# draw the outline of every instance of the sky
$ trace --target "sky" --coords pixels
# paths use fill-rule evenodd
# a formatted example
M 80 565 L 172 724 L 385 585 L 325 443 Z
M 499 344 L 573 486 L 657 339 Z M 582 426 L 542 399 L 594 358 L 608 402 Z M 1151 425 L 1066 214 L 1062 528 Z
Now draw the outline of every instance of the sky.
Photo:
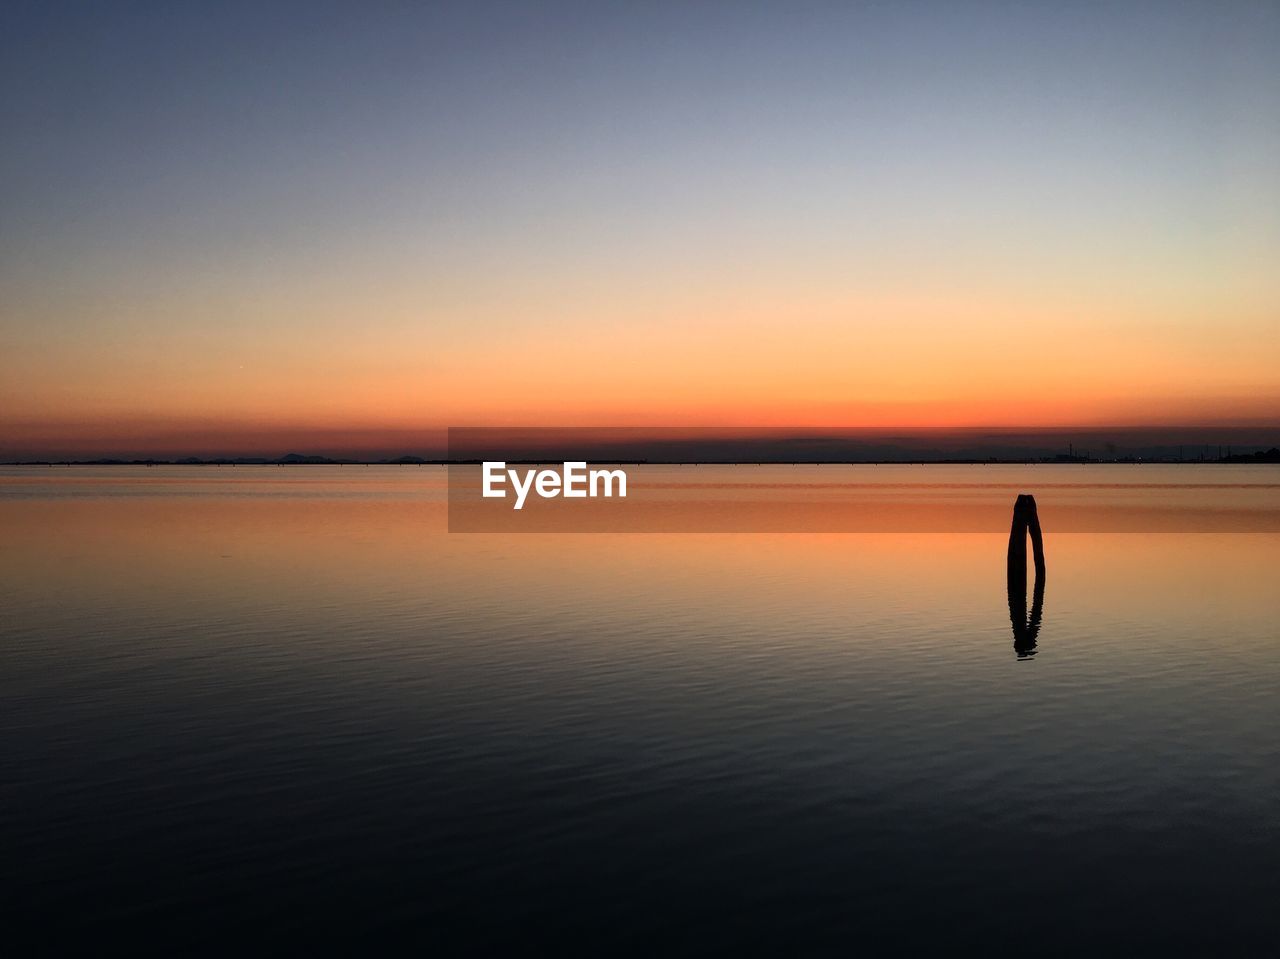
M 4 3 L 0 28 L 0 460 L 16 456 L 375 450 L 411 452 L 449 425 L 644 425 L 894 427 L 1280 426 L 1280 4 L 1274 3 L 800 3 Z

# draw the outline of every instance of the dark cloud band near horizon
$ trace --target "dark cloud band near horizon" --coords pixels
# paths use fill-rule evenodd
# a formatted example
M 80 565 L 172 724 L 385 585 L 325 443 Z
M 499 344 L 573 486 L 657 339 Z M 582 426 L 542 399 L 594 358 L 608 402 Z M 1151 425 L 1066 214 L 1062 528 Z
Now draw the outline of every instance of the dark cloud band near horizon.
M 260 459 L 275 460 L 289 454 L 369 461 L 414 457 L 430 460 L 454 459 L 645 460 L 656 462 L 812 462 L 1019 459 L 1037 459 L 1068 455 L 1104 460 L 1135 458 L 1215 460 L 1227 453 L 1247 454 L 1280 446 L 1280 429 L 1268 426 L 1109 427 L 1103 428 L 836 429 L 817 427 L 630 427 L 542 428 L 530 427 L 376 431 L 355 435 L 339 431 L 292 430 L 247 439 L 242 435 L 200 432 L 143 436 L 103 446 L 85 442 L 57 447 L 0 446 L 0 463 L 101 460 Z

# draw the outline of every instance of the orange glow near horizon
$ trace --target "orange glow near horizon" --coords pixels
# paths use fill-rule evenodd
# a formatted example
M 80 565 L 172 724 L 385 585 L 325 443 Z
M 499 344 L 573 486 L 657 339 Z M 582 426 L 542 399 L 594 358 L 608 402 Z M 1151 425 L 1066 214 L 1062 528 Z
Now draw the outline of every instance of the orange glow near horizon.
M 922 297 L 808 304 L 775 299 L 714 314 L 694 312 L 699 303 L 670 303 L 663 322 L 644 322 L 632 305 L 589 321 L 560 322 L 548 312 L 522 325 L 456 330 L 444 336 L 430 323 L 383 321 L 352 330 L 329 325 L 309 335 L 288 325 L 236 334 L 203 328 L 144 333 L 110 342 L 89 336 L 54 351 L 30 334 L 11 357 L 1 396 L 0 438 L 7 449 L 101 452 L 142 446 L 160 453 L 216 448 L 275 452 L 295 441 L 372 448 L 386 439 L 457 425 L 685 425 L 901 428 L 1280 425 L 1280 389 L 1274 377 L 1280 354 L 1280 326 L 1258 311 L 1233 324 L 1157 324 L 1154 317 L 1061 307 L 1054 311 L 1025 302 L 994 309 L 995 294 L 956 306 Z

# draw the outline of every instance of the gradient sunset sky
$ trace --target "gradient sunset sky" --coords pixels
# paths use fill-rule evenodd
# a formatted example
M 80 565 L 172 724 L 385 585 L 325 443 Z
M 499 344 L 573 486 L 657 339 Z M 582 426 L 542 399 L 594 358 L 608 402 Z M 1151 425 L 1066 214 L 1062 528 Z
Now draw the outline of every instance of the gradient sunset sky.
M 4 4 L 0 29 L 0 456 L 206 453 L 373 448 L 414 453 L 418 437 L 451 425 L 653 424 L 866 426 L 1280 425 L 1280 3 L 1198 3 L 246 3 Z

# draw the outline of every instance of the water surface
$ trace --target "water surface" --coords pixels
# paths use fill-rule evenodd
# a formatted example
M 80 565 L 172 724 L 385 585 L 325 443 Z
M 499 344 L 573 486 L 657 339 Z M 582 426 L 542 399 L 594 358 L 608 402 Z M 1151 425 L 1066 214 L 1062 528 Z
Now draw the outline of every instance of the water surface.
M 447 534 L 444 470 L 406 467 L 0 469 L 0 809 L 10 930 L 47 950 L 124 938 L 179 950 L 387 944 L 476 952 L 501 947 L 606 954 L 624 948 L 689 954 L 747 948 L 819 953 L 971 947 L 1040 952 L 1271 952 L 1280 932 L 1280 725 L 1279 470 L 1271 467 L 1066 467 L 867 467 L 649 468 L 679 508 L 702 509 L 707 496 L 823 500 L 871 519 L 856 533 Z M 1009 506 L 1020 491 L 1035 493 L 1045 531 L 1048 582 L 1033 655 L 1015 653 L 1005 575 Z

